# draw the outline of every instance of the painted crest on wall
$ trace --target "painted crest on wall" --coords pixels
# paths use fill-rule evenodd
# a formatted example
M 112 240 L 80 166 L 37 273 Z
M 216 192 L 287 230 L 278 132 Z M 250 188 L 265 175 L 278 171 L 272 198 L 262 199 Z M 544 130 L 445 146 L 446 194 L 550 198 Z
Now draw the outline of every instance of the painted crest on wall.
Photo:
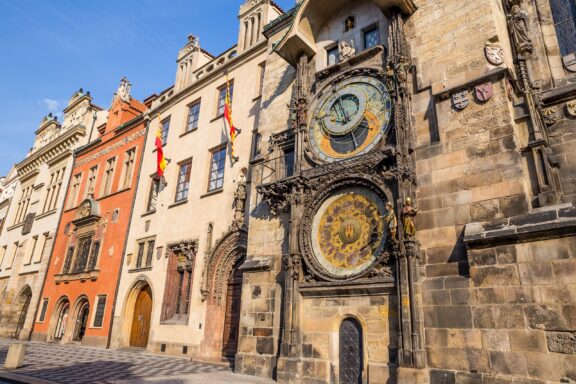
M 556 108 L 548 108 L 543 111 L 543 115 L 545 123 L 548 125 L 553 125 L 558 120 L 559 116 L 558 112 Z
M 487 61 L 491 64 L 495 66 L 500 66 L 504 61 L 504 51 L 502 47 L 494 46 L 486 46 L 484 50 L 485 50 L 485 54 Z
M 459 110 L 464 110 L 469 104 L 468 90 L 463 90 L 452 94 L 452 102 L 454 107 Z
M 574 101 L 571 101 L 566 104 L 566 108 L 568 115 L 572 117 L 576 117 L 576 100 L 572 100 Z
M 494 89 L 493 84 L 492 82 L 488 82 L 486 83 L 477 85 L 475 88 L 475 95 L 477 99 L 478 100 L 482 102 L 486 102 L 492 98 L 494 94 Z

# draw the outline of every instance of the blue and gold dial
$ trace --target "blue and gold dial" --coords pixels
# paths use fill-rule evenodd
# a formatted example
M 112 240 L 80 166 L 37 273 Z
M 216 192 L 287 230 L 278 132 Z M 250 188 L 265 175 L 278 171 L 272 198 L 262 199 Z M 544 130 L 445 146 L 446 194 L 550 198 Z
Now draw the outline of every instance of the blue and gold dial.
M 369 152 L 379 143 L 389 130 L 392 111 L 392 102 L 389 94 L 385 86 L 381 81 L 369 76 L 358 76 L 343 81 L 320 97 L 313 108 L 314 113 L 309 124 L 309 140 L 312 148 L 317 156 L 324 161 L 333 162 L 357 156 Z

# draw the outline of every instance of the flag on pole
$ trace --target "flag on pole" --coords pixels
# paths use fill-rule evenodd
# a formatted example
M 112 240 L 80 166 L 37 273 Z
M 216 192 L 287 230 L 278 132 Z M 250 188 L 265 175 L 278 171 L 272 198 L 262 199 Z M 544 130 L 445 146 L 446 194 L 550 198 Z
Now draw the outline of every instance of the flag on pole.
M 235 156 L 234 142 L 236 137 L 239 132 L 239 130 L 235 127 L 233 123 L 231 103 L 230 87 L 230 83 L 227 74 L 226 77 L 226 93 L 224 111 L 224 116 L 229 126 L 230 142 L 231 152 L 231 156 L 234 160 Z
M 157 179 L 161 179 L 164 173 L 164 171 L 167 165 L 167 161 L 165 157 L 163 152 L 162 133 L 162 122 L 160 118 L 160 114 L 158 112 L 158 126 L 156 134 L 155 143 L 156 148 L 157 152 Z

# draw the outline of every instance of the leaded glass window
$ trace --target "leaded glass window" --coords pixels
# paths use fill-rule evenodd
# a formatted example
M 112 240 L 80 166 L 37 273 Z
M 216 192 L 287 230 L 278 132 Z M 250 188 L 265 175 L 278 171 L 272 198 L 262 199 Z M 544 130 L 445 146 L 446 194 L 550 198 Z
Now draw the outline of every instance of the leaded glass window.
M 551 0 L 550 2 L 556 31 L 559 43 L 561 56 L 565 56 L 572 53 L 576 53 L 576 3 L 572 0 Z
M 380 38 L 379 31 L 378 27 L 373 27 L 364 31 L 364 48 L 367 49 L 371 48 L 380 44 Z

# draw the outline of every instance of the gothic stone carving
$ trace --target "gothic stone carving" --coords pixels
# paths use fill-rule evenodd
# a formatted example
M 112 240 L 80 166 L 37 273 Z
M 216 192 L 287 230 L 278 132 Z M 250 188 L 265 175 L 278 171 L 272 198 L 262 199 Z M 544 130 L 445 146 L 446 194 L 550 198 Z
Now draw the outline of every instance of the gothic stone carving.
M 491 64 L 495 66 L 500 66 L 504 61 L 504 51 L 502 47 L 496 46 L 486 46 L 484 50 L 487 61 Z
M 572 100 L 574 101 L 571 101 L 566 104 L 566 108 L 567 114 L 571 117 L 576 117 L 576 100 Z
M 469 105 L 468 90 L 463 90 L 458 92 L 457 92 L 452 95 L 452 102 L 454 107 L 458 110 L 463 110 Z
M 203 277 L 201 288 L 202 300 L 219 305 L 222 304 L 221 299 L 229 277 L 234 265 L 245 256 L 247 243 L 247 233 L 245 229 L 227 231 L 220 240 L 218 240 L 213 250 L 205 262 Z
M 475 95 L 477 99 L 478 100 L 482 102 L 486 102 L 492 98 L 494 94 L 494 89 L 493 84 L 490 80 L 489 82 L 482 84 L 477 85 L 475 88 Z
M 528 17 L 527 13 L 521 10 L 521 6 L 524 0 L 507 0 L 509 12 L 507 16 L 509 30 L 512 36 L 514 45 L 518 54 L 525 56 L 531 55 L 534 49 L 533 45 L 528 35 Z
M 177 269 L 181 272 L 185 271 L 191 272 L 194 264 L 195 258 L 198 248 L 198 240 L 184 240 L 178 242 L 167 245 L 167 254 L 170 258 L 178 254 L 178 264 Z

